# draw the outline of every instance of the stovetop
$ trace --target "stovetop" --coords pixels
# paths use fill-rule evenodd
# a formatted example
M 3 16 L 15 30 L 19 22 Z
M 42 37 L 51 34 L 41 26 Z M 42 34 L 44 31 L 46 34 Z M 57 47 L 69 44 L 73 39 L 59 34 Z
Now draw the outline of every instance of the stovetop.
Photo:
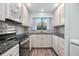
M 0 55 L 5 52 L 9 49 L 13 47 L 15 45 L 22 41 L 26 38 L 28 38 L 28 35 L 27 34 L 23 34 L 17 35 L 14 33 L 12 34 L 10 34 L 0 35 Z

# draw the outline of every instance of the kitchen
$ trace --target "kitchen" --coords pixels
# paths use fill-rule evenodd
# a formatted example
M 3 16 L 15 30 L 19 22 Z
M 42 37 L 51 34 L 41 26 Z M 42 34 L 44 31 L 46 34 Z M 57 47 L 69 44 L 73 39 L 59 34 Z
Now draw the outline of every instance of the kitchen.
M 0 56 L 66 56 L 79 55 L 78 51 L 79 48 L 77 49 L 73 49 L 73 45 L 72 44 L 79 46 L 78 45 L 78 40 L 77 41 L 73 39 L 78 39 L 78 34 L 79 34 L 78 31 L 79 27 L 77 27 L 78 25 L 78 20 L 79 22 L 78 18 L 79 19 L 77 15 L 78 15 L 78 6 L 79 4 L 75 3 L 74 4 L 72 2 L 71 4 L 65 3 L 0 3 L 0 10 L 1 8 L 0 13 Z M 76 21 L 75 20 L 75 18 L 77 18 Z M 74 28 L 73 25 L 73 23 L 74 24 Z M 78 50 L 77 51 L 76 51 L 74 50 Z M 75 16 L 74 14 L 75 12 Z M 77 22 L 75 23 L 73 22 Z M 73 5 L 73 8 L 72 6 Z M 73 34 L 74 33 L 76 34 Z

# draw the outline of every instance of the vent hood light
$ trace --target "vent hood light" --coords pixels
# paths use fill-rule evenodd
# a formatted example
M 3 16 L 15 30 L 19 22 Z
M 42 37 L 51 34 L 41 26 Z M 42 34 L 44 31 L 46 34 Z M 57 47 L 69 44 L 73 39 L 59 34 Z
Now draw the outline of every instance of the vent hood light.
M 19 7 L 21 7 L 21 3 L 19 3 Z

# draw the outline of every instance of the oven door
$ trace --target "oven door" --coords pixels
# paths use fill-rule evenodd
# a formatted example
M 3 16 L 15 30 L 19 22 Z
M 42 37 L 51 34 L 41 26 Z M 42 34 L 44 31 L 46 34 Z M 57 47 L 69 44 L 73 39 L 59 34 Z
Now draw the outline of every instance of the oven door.
M 27 39 L 23 41 L 20 43 L 20 56 L 30 56 L 29 45 L 29 39 Z

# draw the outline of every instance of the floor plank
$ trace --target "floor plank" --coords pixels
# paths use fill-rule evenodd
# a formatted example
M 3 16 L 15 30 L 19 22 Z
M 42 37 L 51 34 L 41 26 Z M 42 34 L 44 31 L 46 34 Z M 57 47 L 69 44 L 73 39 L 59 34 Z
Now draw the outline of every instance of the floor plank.
M 32 53 L 31 51 L 32 56 L 56 56 L 56 55 L 52 49 L 46 49 L 40 48 L 38 49 L 32 49 Z
M 44 48 L 33 48 L 31 52 L 30 51 L 30 56 L 56 56 L 56 55 L 53 50 L 54 49 Z M 25 48 L 21 50 L 22 54 L 20 55 L 25 56 L 26 56 L 27 52 L 27 50 Z

